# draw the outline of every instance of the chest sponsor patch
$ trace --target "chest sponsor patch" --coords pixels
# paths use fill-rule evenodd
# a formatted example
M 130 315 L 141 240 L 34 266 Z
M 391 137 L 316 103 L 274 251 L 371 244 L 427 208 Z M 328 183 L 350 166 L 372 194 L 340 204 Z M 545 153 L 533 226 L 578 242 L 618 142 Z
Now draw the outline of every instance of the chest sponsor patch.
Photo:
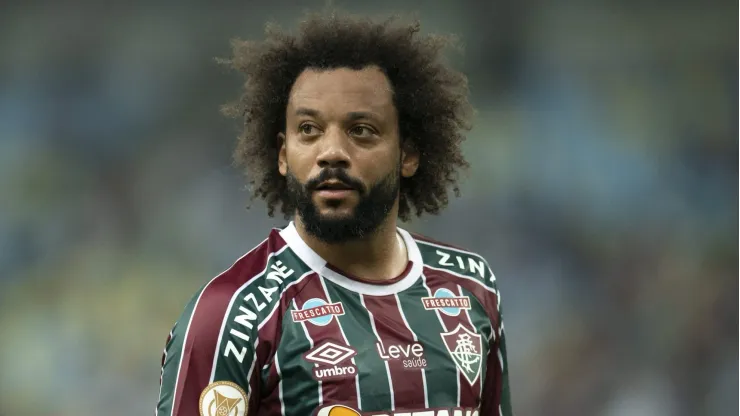
M 440 334 L 450 355 L 458 368 L 470 384 L 474 384 L 480 375 L 482 360 L 482 339 L 481 335 L 470 331 L 461 324 L 453 331 Z
M 427 366 L 427 362 L 424 352 L 424 348 L 420 343 L 416 342 L 408 344 L 400 344 L 386 343 L 385 345 L 379 342 L 376 342 L 376 348 L 381 359 L 391 362 L 392 361 L 397 361 L 401 363 L 404 369 L 415 369 L 424 368 Z
M 347 406 L 339 405 L 331 405 L 320 409 L 315 416 L 478 416 L 480 412 L 476 409 L 464 408 L 436 408 L 409 410 L 405 410 L 397 412 L 391 411 L 360 412 Z
M 303 303 L 301 310 L 293 310 L 291 314 L 292 316 L 293 322 L 300 322 L 307 321 L 315 325 L 324 326 L 329 324 L 335 315 L 344 315 L 344 310 L 342 302 L 328 303 L 322 299 L 316 298 L 312 298 Z
M 312 372 L 313 377 L 318 380 L 327 380 L 354 377 L 357 372 L 357 368 L 350 360 L 357 354 L 356 350 L 350 347 L 329 341 L 326 341 L 303 355 L 303 359 L 315 365 Z
M 425 297 L 421 298 L 423 305 L 426 310 L 437 310 L 449 316 L 458 316 L 462 309 L 470 309 L 470 298 L 467 296 L 456 296 L 451 290 L 444 288 L 440 288 L 435 292 L 433 297 Z

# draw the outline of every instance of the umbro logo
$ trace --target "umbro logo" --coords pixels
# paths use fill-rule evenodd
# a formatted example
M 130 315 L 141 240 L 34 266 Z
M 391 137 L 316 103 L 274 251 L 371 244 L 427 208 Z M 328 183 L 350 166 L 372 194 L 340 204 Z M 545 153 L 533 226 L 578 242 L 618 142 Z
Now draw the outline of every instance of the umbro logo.
M 326 341 L 308 352 L 303 356 L 306 361 L 314 364 L 313 375 L 317 380 L 323 380 L 350 377 L 354 376 L 357 372 L 356 366 L 350 361 L 357 353 L 356 349 L 329 341 Z

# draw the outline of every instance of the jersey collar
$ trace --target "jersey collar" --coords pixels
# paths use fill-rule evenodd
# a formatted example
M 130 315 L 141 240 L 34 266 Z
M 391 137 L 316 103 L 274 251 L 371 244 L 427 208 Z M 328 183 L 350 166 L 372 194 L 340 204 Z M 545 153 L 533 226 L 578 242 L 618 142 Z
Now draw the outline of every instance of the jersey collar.
M 331 267 L 327 262 L 305 243 L 298 233 L 295 224 L 291 221 L 287 227 L 280 231 L 280 235 L 294 253 L 307 265 L 318 274 L 344 288 L 362 294 L 381 296 L 396 294 L 411 287 L 420 277 L 423 269 L 422 256 L 416 243 L 412 236 L 404 229 L 396 228 L 405 243 L 411 267 L 405 277 L 393 283 L 385 285 L 366 283 L 347 277 Z

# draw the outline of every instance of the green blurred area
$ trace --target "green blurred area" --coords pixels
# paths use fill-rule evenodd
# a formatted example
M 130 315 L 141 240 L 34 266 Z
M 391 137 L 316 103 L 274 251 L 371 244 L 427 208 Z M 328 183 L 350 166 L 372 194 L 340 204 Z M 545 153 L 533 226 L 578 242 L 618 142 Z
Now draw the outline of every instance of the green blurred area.
M 465 45 L 465 54 L 449 54 L 450 62 L 469 75 L 472 97 L 479 113 L 464 150 L 473 167 L 463 185 L 463 193 L 442 216 L 418 219 L 405 227 L 485 254 L 499 280 L 505 306 L 512 396 L 519 415 L 737 415 L 737 136 L 736 3 L 635 1 L 492 2 L 399 0 L 337 3 L 346 10 L 361 13 L 417 12 L 425 32 L 457 33 Z M 291 28 L 304 10 L 322 8 L 322 1 L 239 2 L 228 0 L 217 4 L 134 2 L 117 5 L 90 4 L 81 1 L 16 3 L 0 13 L 0 370 L 0 415 L 151 415 L 157 400 L 160 356 L 168 333 L 191 294 L 285 221 L 269 218 L 259 200 L 247 211 L 248 193 L 229 160 L 239 124 L 219 116 L 219 105 L 238 97 L 241 79 L 220 69 L 212 58 L 228 56 L 231 37 L 259 38 L 268 19 Z

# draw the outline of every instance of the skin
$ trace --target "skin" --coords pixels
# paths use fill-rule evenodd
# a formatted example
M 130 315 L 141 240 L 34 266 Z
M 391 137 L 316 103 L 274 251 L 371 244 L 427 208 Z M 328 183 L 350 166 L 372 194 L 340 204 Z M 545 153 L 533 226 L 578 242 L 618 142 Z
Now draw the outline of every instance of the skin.
M 392 88 L 388 79 L 379 68 L 371 66 L 360 70 L 342 68 L 320 71 L 308 68 L 298 77 L 291 90 L 286 111 L 286 131 L 278 135 L 280 146 L 278 161 L 279 172 L 285 177 L 289 171 L 303 184 L 315 177 L 326 167 L 344 168 L 350 176 L 361 181 L 367 190 L 400 166 L 401 177 L 412 177 L 418 168 L 419 154 L 401 148 L 397 113 L 392 98 Z M 338 244 L 327 244 L 307 233 L 299 215 L 294 218 L 298 233 L 311 248 L 332 265 L 350 274 L 369 280 L 379 281 L 396 277 L 405 269 L 408 259 L 405 245 L 397 233 L 398 196 L 389 214 L 375 231 L 364 238 Z M 320 214 L 325 217 L 352 216 L 360 197 L 356 190 L 338 193 L 313 192 L 312 199 Z

